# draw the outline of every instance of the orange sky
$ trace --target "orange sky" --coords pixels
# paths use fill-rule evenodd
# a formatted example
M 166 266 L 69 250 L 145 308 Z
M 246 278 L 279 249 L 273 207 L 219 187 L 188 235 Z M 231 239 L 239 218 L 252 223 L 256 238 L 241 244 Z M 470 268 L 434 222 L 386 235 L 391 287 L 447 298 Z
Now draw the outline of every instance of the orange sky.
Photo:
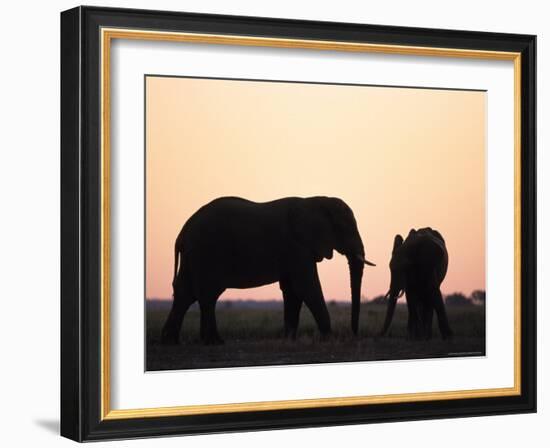
M 485 289 L 485 158 L 486 96 L 484 92 L 473 92 L 418 89 L 174 78 L 146 77 L 146 298 L 170 298 L 172 293 L 173 243 L 183 224 L 199 207 L 219 196 L 238 196 L 257 201 L 267 201 L 282 197 L 323 195 L 340 197 L 353 209 L 368 256 L 378 267 L 365 267 L 362 294 L 370 298 L 386 292 L 389 284 L 389 261 L 395 233 L 407 234 L 410 228 L 430 226 L 439 230 L 446 239 L 449 255 L 449 271 L 442 287 L 444 293 L 459 291 L 469 294 L 473 289 Z M 335 257 L 318 264 L 325 299 L 349 300 L 349 275 L 345 258 L 335 253 Z M 267 299 L 281 297 L 278 284 L 245 290 L 227 290 L 222 297 Z

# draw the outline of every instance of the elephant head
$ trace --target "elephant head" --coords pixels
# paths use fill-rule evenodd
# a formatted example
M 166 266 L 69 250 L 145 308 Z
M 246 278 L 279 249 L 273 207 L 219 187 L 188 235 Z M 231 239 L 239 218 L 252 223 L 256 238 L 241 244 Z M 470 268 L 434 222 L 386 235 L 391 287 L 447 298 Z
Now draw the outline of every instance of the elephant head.
M 447 261 L 445 243 L 442 236 L 439 232 L 428 227 L 419 230 L 411 229 L 405 241 L 402 236 L 397 234 L 394 239 L 392 255 L 389 265 L 391 274 L 390 286 L 388 291 L 385 296 L 388 302 L 385 320 L 380 335 L 384 335 L 387 331 L 391 323 L 394 313 L 397 301 L 405 292 L 408 282 L 416 280 L 410 277 L 410 273 L 414 266 L 423 263 L 425 268 L 433 270 L 436 278 L 437 286 L 442 282 L 446 274 L 447 268 Z M 444 254 L 444 258 L 440 259 L 439 254 Z
M 360 296 L 363 271 L 364 264 L 375 266 L 372 262 L 366 260 L 364 247 L 358 230 L 356 221 L 352 211 L 348 205 L 340 199 L 327 197 L 315 197 L 305 199 L 292 209 L 290 214 L 291 226 L 295 236 L 299 243 L 306 246 L 314 258 L 316 262 L 332 258 L 334 250 L 347 257 L 350 275 L 351 297 L 352 304 L 351 323 L 353 333 L 357 335 L 360 309 Z

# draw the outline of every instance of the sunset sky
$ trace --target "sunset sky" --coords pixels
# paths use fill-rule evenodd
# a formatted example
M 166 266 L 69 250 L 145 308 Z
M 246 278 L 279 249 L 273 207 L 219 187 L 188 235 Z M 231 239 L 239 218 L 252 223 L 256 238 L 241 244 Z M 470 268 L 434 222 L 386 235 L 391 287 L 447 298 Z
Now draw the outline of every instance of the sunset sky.
M 390 275 L 388 265 L 395 233 L 406 235 L 410 229 L 430 226 L 440 231 L 446 240 L 449 256 L 449 271 L 442 286 L 443 294 L 459 291 L 469 294 L 475 289 L 485 289 L 485 160 L 486 96 L 484 92 L 399 88 L 154 77 L 146 78 L 146 298 L 170 298 L 172 294 L 173 253 L 174 241 L 185 221 L 201 206 L 220 196 L 237 196 L 261 202 L 289 196 L 333 196 L 342 198 L 354 212 L 368 257 L 378 266 L 365 268 L 362 295 L 370 298 L 387 292 Z M 345 258 L 336 253 L 334 258 L 317 264 L 326 300 L 350 300 L 349 275 Z M 233 298 L 276 299 L 282 297 L 277 283 L 260 288 L 241 290 L 227 290 L 222 297 Z

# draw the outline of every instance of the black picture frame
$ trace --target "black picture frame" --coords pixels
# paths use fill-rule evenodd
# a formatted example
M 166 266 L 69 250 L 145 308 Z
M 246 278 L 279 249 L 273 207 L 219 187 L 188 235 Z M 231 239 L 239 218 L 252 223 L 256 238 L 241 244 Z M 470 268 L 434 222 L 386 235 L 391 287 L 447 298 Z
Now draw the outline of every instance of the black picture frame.
M 77 441 L 147 437 L 155 436 L 318 426 L 536 412 L 536 61 L 536 36 L 526 35 L 293 20 L 92 7 L 77 7 L 61 14 L 61 435 Z M 333 41 L 521 53 L 521 243 L 521 347 L 520 362 L 521 394 L 513 396 L 456 399 L 295 409 L 134 418 L 102 419 L 101 334 L 101 204 L 100 100 L 101 96 L 100 31 L 104 27 L 326 41 Z

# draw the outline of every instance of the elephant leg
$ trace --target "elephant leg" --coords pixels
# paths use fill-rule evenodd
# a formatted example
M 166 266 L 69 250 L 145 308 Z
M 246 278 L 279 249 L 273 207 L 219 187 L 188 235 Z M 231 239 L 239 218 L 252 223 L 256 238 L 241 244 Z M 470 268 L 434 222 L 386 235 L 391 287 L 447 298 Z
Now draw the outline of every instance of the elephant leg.
M 428 301 L 429 302 L 424 302 L 422 311 L 423 313 L 422 321 L 423 325 L 423 337 L 428 340 L 432 338 L 433 314 L 434 309 L 433 308 L 432 303 Z
M 407 333 L 409 338 L 412 338 L 412 336 L 414 332 L 413 324 L 414 320 L 414 316 L 415 310 L 411 303 L 411 299 L 410 301 L 408 294 L 407 297 L 407 306 L 408 312 L 407 329 Z
M 296 339 L 297 329 L 299 322 L 299 316 L 303 300 L 293 293 L 289 283 L 281 281 L 280 286 L 283 294 L 284 304 L 285 337 L 288 337 L 294 340 Z
M 433 295 L 433 305 L 437 315 L 441 335 L 443 339 L 449 339 L 453 337 L 453 333 L 450 327 L 447 316 L 441 292 L 438 288 Z
M 189 281 L 183 274 L 177 281 L 174 290 L 174 297 L 171 310 L 161 332 L 161 342 L 164 344 L 177 344 L 179 341 L 179 337 L 183 320 L 188 309 L 195 300 L 190 287 Z
M 331 327 L 330 318 L 323 294 L 317 270 L 317 266 L 314 262 L 312 265 L 308 265 L 307 268 L 294 278 L 291 284 L 293 290 L 298 297 L 302 297 L 304 302 L 311 312 L 322 335 L 327 336 L 331 331 Z
M 410 292 L 407 292 L 407 297 L 406 297 L 408 312 L 408 319 L 407 330 L 409 339 L 416 339 L 418 330 L 418 320 L 417 300 L 416 295 Z
M 217 300 L 223 291 L 211 291 L 207 293 L 202 293 L 199 302 L 201 315 L 200 320 L 200 334 L 202 342 L 208 345 L 216 345 L 223 344 L 223 341 L 219 335 L 217 325 L 215 311 Z

